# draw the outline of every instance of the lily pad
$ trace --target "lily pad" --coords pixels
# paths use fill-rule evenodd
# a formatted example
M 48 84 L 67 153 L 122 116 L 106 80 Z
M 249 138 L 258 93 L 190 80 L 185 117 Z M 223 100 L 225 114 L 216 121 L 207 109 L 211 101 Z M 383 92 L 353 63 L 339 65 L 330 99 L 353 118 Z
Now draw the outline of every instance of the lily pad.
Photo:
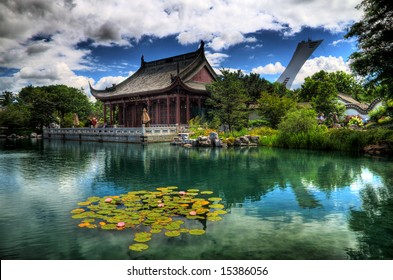
M 217 201 L 221 201 L 222 199 L 223 198 L 215 197 L 210 197 L 212 198 L 208 198 L 208 200 L 213 202 Z
M 165 231 L 165 235 L 169 237 L 175 237 L 180 236 L 180 231 L 167 231 L 166 233 Z
M 207 220 L 210 221 L 217 221 L 222 220 L 222 217 L 218 216 L 211 216 L 207 217 Z
M 210 208 L 215 209 L 220 209 L 224 208 L 224 205 L 220 204 L 213 204 L 209 205 Z
M 189 234 L 194 235 L 201 235 L 205 234 L 205 230 L 201 229 L 191 229 L 187 232 L 189 232 Z
M 209 195 L 214 193 L 211 191 L 202 191 L 201 194 L 205 195 Z
M 146 232 L 139 232 L 135 234 L 134 241 L 139 242 L 146 242 L 151 240 L 151 235 L 153 234 Z
M 140 252 L 148 249 L 150 247 L 146 244 L 142 243 L 135 243 L 129 246 L 129 248 L 130 250 Z

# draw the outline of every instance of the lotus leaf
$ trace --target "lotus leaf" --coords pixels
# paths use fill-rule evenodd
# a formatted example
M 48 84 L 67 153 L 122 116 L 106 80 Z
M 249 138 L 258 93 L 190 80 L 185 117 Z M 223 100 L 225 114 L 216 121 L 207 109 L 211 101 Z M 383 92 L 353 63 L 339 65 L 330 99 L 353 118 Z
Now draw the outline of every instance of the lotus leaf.
M 199 189 L 188 189 L 187 192 L 192 193 L 198 193 L 199 191 Z
M 86 223 L 94 223 L 95 221 L 95 219 L 91 218 L 87 218 L 89 219 L 85 219 L 81 222 Z
M 210 197 L 212 198 L 208 198 L 208 200 L 213 202 L 216 201 L 221 201 L 222 199 L 223 198 L 215 197 Z
M 205 230 L 201 229 L 191 229 L 187 232 L 189 232 L 189 234 L 194 235 L 200 235 L 205 234 Z
M 159 229 L 152 229 L 150 232 L 153 234 L 157 234 L 161 232 L 163 230 Z
M 83 212 L 85 212 L 85 210 L 81 208 L 78 208 L 71 211 L 72 214 L 79 214 Z
M 83 202 L 79 202 L 78 205 L 81 206 L 86 206 L 91 204 L 91 202 L 90 201 L 87 201 Z
M 166 188 L 170 190 L 175 190 L 179 188 L 176 186 L 170 186 Z
M 139 252 L 142 251 L 143 251 L 149 248 L 150 247 L 146 244 L 142 243 L 135 243 L 129 246 L 129 248 L 130 250 Z
M 210 216 L 206 219 L 209 221 L 217 221 L 222 220 L 222 217 L 218 216 Z
M 180 231 L 175 230 L 173 231 L 169 231 L 165 232 L 165 235 L 169 237 L 175 237 L 180 236 Z
M 117 228 L 117 225 L 115 224 L 104 224 L 106 225 L 102 225 L 101 228 L 105 230 L 112 230 Z
M 201 194 L 205 195 L 209 195 L 214 193 L 211 191 L 202 191 Z
M 136 233 L 134 237 L 134 241 L 139 242 L 146 242 L 150 240 L 151 240 L 151 235 L 153 234 L 146 232 L 139 232 L 137 233 Z
M 96 196 L 92 196 L 94 197 L 90 197 L 86 200 L 91 202 L 94 203 L 92 202 L 96 202 L 100 201 L 101 198 Z
M 215 209 L 220 209 L 224 208 L 224 205 L 220 204 L 213 204 L 209 205 L 210 208 Z
M 176 230 L 180 229 L 180 225 L 178 223 L 174 222 L 173 222 L 169 224 L 165 227 L 165 229 L 170 230 Z
M 219 209 L 220 210 L 216 210 L 212 213 L 218 214 L 216 215 L 222 214 L 220 215 L 227 214 L 227 211 Z

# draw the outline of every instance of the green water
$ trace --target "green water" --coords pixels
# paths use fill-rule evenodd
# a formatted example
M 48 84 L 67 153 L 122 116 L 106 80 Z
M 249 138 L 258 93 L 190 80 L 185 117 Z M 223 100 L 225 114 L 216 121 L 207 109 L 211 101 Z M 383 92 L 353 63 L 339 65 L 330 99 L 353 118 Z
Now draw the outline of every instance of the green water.
M 20 142 L 0 140 L 0 259 L 282 259 L 393 259 L 393 159 L 387 159 L 327 152 L 262 148 L 240 149 L 187 149 L 166 144 L 132 145 L 128 144 L 50 141 Z M 179 237 L 171 238 L 157 233 L 149 243 L 150 249 L 139 253 L 128 250 L 136 230 L 108 231 L 76 227 L 79 221 L 71 218 L 70 210 L 78 207 L 77 203 L 89 197 L 121 194 L 134 190 L 152 190 L 162 186 L 177 186 L 181 189 L 195 188 L 214 191 L 215 195 L 223 198 L 223 203 L 229 213 L 219 222 L 206 221 L 206 235 L 196 236 L 183 234 Z M 197 221 L 187 221 L 197 227 L 203 225 Z

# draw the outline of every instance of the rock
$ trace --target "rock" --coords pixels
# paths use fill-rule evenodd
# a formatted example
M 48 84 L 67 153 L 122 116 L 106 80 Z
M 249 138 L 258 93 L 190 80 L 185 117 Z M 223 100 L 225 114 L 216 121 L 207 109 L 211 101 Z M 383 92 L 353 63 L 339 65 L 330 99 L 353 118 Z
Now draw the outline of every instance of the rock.
M 384 143 L 380 143 L 382 144 L 375 144 L 364 147 L 364 152 L 371 155 L 385 155 L 391 153 L 393 153 L 392 152 L 388 144 Z

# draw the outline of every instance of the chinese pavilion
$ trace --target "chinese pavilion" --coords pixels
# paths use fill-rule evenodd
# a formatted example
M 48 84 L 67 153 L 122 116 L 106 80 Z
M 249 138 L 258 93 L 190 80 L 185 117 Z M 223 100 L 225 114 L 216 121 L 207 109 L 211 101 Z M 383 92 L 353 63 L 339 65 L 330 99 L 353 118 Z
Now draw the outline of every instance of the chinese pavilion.
M 200 47 L 194 52 L 184 54 L 149 62 L 145 62 L 142 55 L 140 68 L 132 75 L 122 82 L 104 90 L 97 90 L 89 86 L 93 96 L 104 103 L 104 121 L 111 125 L 115 123 L 115 116 L 117 116 L 117 122 L 120 126 L 129 127 L 138 127 L 142 125 L 142 118 L 143 110 L 147 109 L 150 119 L 150 123 L 153 125 L 187 124 L 191 118 L 201 114 L 204 108 L 204 103 L 209 94 L 206 89 L 206 85 L 209 84 L 216 79 L 217 75 L 206 59 L 204 52 L 204 44 L 202 41 Z M 107 118 L 107 113 L 109 109 L 109 121 Z

